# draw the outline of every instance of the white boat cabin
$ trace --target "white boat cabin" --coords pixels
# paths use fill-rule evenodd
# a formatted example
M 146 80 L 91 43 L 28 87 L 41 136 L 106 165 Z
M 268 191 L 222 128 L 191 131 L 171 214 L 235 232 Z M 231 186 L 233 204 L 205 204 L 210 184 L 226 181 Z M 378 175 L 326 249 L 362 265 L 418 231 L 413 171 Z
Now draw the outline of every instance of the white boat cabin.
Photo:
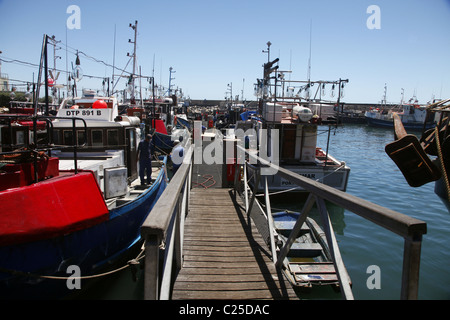
M 122 167 L 127 171 L 126 175 L 129 183 L 137 178 L 137 150 L 140 134 L 140 118 L 133 116 L 119 115 L 117 99 L 113 97 L 102 97 L 96 96 L 89 92 L 84 92 L 83 97 L 71 98 L 66 98 L 62 103 L 53 122 L 53 144 L 65 147 L 60 151 L 55 151 L 55 155 L 60 158 L 60 169 L 67 170 L 74 170 L 73 151 L 76 145 L 77 157 L 77 169 L 94 170 L 98 177 L 99 185 L 103 188 L 104 169 Z M 72 123 L 76 124 L 75 129 Z

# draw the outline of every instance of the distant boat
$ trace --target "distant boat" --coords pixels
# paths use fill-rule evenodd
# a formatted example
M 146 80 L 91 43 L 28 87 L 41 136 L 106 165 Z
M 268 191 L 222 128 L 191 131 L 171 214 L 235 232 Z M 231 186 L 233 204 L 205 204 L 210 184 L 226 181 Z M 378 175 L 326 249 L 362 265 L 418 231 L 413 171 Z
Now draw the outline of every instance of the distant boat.
M 392 128 L 394 127 L 393 114 L 394 112 L 398 115 L 406 130 L 415 131 L 420 131 L 430 129 L 435 126 L 435 121 L 428 116 L 427 109 L 428 107 L 416 104 L 405 104 L 400 106 L 400 110 L 396 112 L 395 109 L 373 108 L 370 110 L 365 112 L 365 119 L 369 125 L 377 127 Z
M 427 108 L 433 113 L 439 115 L 439 121 L 434 128 L 424 132 L 420 140 L 414 135 L 407 133 L 399 115 L 393 114 L 396 140 L 386 145 L 385 150 L 401 171 L 409 185 L 413 187 L 418 187 L 431 182 L 435 181 L 435 192 L 442 200 L 450 212 L 450 132 L 449 128 L 450 108 L 449 99 L 430 104 Z M 429 156 L 436 157 L 435 161 Z
M 62 102 L 56 117 L 46 117 L 20 116 L 22 120 L 47 122 L 47 137 L 40 136 L 43 140 L 36 145 L 32 139 L 37 134 L 26 126 L 11 126 L 9 120 L 0 125 L 1 142 L 0 165 L 2 170 L 0 176 L 0 295 L 3 299 L 16 298 L 38 299 L 49 298 L 61 298 L 73 292 L 67 287 L 66 280 L 57 280 L 53 277 L 71 277 L 70 267 L 78 268 L 80 277 L 94 276 L 124 265 L 129 260 L 132 249 L 140 250 L 141 242 L 140 227 L 166 186 L 166 156 L 154 160 L 152 185 L 141 186 L 138 180 L 136 155 L 140 131 L 138 118 L 119 114 L 116 98 L 85 95 L 83 97 L 66 99 Z M 81 287 L 86 283 L 82 279 Z M 6 114 L 2 118 L 9 119 Z
M 174 125 L 178 128 L 185 128 L 189 130 L 191 130 L 193 129 L 192 122 L 189 120 L 188 120 L 186 115 L 184 114 L 177 114 L 174 118 Z
M 144 106 L 128 106 L 126 113 L 130 116 L 134 116 L 138 117 L 142 125 L 144 125 L 143 131 L 153 134 L 153 144 L 158 152 L 166 154 L 170 153 L 174 146 L 174 141 L 186 138 L 189 136 L 189 131 L 190 127 L 188 121 L 184 122 L 183 115 L 173 116 L 172 105 L 173 107 L 173 99 L 168 97 L 151 99 L 144 101 Z M 178 122 L 185 125 L 180 125 L 175 122 L 180 118 Z
M 264 72 L 266 79 L 258 79 L 258 83 L 264 87 L 256 87 L 256 94 L 260 96 L 258 114 L 247 112 L 240 117 L 248 120 L 236 122 L 236 131 L 241 129 L 245 132 L 251 128 L 255 134 L 249 140 L 250 149 L 256 149 L 260 152 L 266 150 L 268 161 L 277 161 L 280 167 L 342 191 L 346 191 L 350 173 L 350 169 L 344 161 L 338 160 L 329 154 L 328 149 L 330 141 L 330 133 L 325 146 L 321 147 L 316 144 L 320 130 L 320 115 L 313 111 L 320 111 L 320 106 L 328 105 L 333 106 L 334 104 L 323 102 L 319 100 L 311 101 L 303 101 L 299 96 L 288 96 L 283 92 L 279 92 L 280 96 L 267 97 L 263 94 L 275 85 L 270 83 L 270 72 Z M 268 179 L 268 188 L 271 193 L 297 192 L 304 193 L 304 189 L 278 175 L 271 175 Z M 278 59 L 264 65 L 265 70 L 276 70 L 276 67 L 272 67 L 274 62 L 279 62 Z M 327 83 L 341 86 L 346 80 L 328 81 Z M 276 133 L 275 135 L 269 134 L 264 138 L 262 129 L 272 129 L 267 131 Z M 264 184 L 261 178 L 258 187 L 258 191 L 264 191 Z M 248 166 L 249 176 L 254 177 L 255 169 Z M 306 82 L 292 81 L 295 85 L 306 83 L 310 85 L 313 81 Z M 280 81 L 282 84 L 287 86 L 290 80 Z M 250 183 L 252 185 L 257 182 L 252 179 Z M 255 145 L 251 146 L 253 140 Z

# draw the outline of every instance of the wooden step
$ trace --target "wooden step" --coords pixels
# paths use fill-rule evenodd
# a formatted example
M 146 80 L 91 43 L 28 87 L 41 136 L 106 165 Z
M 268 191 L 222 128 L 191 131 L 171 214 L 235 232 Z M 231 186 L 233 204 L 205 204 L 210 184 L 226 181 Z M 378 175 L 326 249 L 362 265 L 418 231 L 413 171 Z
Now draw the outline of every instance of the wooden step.
M 288 254 L 288 257 L 316 257 L 320 255 L 321 255 L 323 249 L 321 245 L 317 243 L 304 243 L 294 242 L 292 245 Z
M 289 262 L 289 268 L 295 279 L 299 284 L 304 283 L 330 283 L 338 282 L 338 278 L 335 269 L 334 264 L 330 262 L 319 262 L 301 263 Z
M 296 223 L 296 221 L 274 221 L 274 224 L 276 229 L 285 230 L 292 230 L 294 227 Z M 306 223 L 303 223 L 301 230 L 306 230 L 304 231 L 310 230 L 310 229 Z

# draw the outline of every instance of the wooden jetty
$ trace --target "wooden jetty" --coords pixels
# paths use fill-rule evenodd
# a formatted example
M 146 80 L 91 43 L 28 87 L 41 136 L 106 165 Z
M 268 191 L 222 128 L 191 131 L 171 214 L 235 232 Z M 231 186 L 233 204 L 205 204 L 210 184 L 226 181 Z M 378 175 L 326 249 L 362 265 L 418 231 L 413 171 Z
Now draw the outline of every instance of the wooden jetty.
M 282 273 L 276 269 L 267 246 L 252 220 L 246 218 L 245 207 L 242 201 L 236 201 L 232 189 L 222 188 L 196 188 L 191 190 L 189 210 L 185 223 L 184 252 L 184 262 L 182 268 L 176 278 L 171 299 L 298 299 L 291 286 L 285 279 Z
M 153 300 L 186 299 L 297 299 L 291 285 L 285 280 L 283 272 L 287 255 L 302 224 L 307 217 L 312 204 L 316 203 L 320 213 L 343 299 L 354 299 L 349 281 L 325 204 L 329 201 L 402 237 L 404 241 L 400 299 L 417 299 L 422 236 L 427 231 L 425 222 L 377 205 L 294 173 L 266 161 L 250 151 L 238 146 L 246 155 L 246 161 L 234 165 L 234 183 L 222 188 L 227 183 L 202 183 L 198 181 L 199 177 L 205 177 L 205 169 L 208 176 L 214 175 L 220 179 L 224 178 L 221 165 L 194 165 L 194 148 L 191 144 L 187 150 L 184 161 L 140 229 L 145 242 L 144 299 Z M 275 240 L 267 178 L 260 173 L 262 167 L 268 167 L 289 182 L 300 186 L 309 193 L 307 202 L 285 244 L 279 249 Z M 265 184 L 265 223 L 260 223 L 260 217 L 253 215 L 256 187 L 252 191 L 247 183 L 246 168 L 247 164 L 257 168 L 255 187 L 261 179 Z M 242 180 L 238 178 L 241 168 L 244 175 Z

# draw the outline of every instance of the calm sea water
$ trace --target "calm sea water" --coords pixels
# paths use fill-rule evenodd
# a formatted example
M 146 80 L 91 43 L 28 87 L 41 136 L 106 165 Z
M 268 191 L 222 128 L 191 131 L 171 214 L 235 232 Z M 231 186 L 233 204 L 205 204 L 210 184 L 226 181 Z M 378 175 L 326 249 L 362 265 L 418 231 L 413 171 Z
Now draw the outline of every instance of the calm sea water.
M 364 125 L 345 125 L 332 130 L 329 152 L 340 160 L 344 160 L 351 169 L 347 192 L 358 197 L 421 220 L 427 222 L 427 234 L 423 235 L 419 287 L 419 299 L 450 299 L 450 249 L 447 242 L 450 238 L 450 214 L 441 200 L 434 192 L 434 183 L 430 183 L 418 188 L 410 187 L 397 167 L 384 151 L 384 146 L 394 140 L 393 131 L 389 129 L 375 128 Z M 343 259 L 352 280 L 355 299 L 400 299 L 404 239 L 348 211 L 344 212 L 332 218 Z M 379 265 L 381 274 L 381 288 L 370 290 L 367 286 L 367 279 L 371 274 L 367 273 L 367 268 L 372 265 Z M 326 135 L 319 135 L 319 146 L 326 146 Z
M 421 259 L 419 289 L 419 299 L 427 300 L 432 299 L 437 300 L 450 299 L 450 249 L 446 242 L 450 239 L 450 215 L 445 206 L 434 192 L 434 182 L 418 188 L 410 187 L 396 166 L 384 151 L 385 145 L 394 139 L 392 130 L 370 127 L 366 125 L 348 124 L 332 129 L 329 153 L 338 159 L 345 161 L 351 169 L 347 192 L 351 194 L 388 208 L 427 222 L 427 234 L 423 236 Z M 355 299 L 376 300 L 396 300 L 400 297 L 404 239 L 352 213 L 329 205 L 332 221 L 343 259 L 352 281 L 353 292 Z M 142 299 L 142 281 L 132 282 L 130 271 L 126 270 L 100 282 L 89 292 L 80 298 L 87 299 Z M 380 289 L 368 289 L 367 280 L 372 273 L 368 273 L 368 267 L 376 264 L 380 269 Z M 313 293 L 300 293 L 303 299 L 339 299 L 341 295 L 322 289 Z M 302 203 L 283 200 L 283 202 L 271 204 L 275 208 L 301 211 Z M 322 131 L 318 138 L 318 146 L 326 147 L 327 131 Z M 311 216 L 316 219 L 314 211 Z M 328 127 L 321 127 L 321 131 Z

